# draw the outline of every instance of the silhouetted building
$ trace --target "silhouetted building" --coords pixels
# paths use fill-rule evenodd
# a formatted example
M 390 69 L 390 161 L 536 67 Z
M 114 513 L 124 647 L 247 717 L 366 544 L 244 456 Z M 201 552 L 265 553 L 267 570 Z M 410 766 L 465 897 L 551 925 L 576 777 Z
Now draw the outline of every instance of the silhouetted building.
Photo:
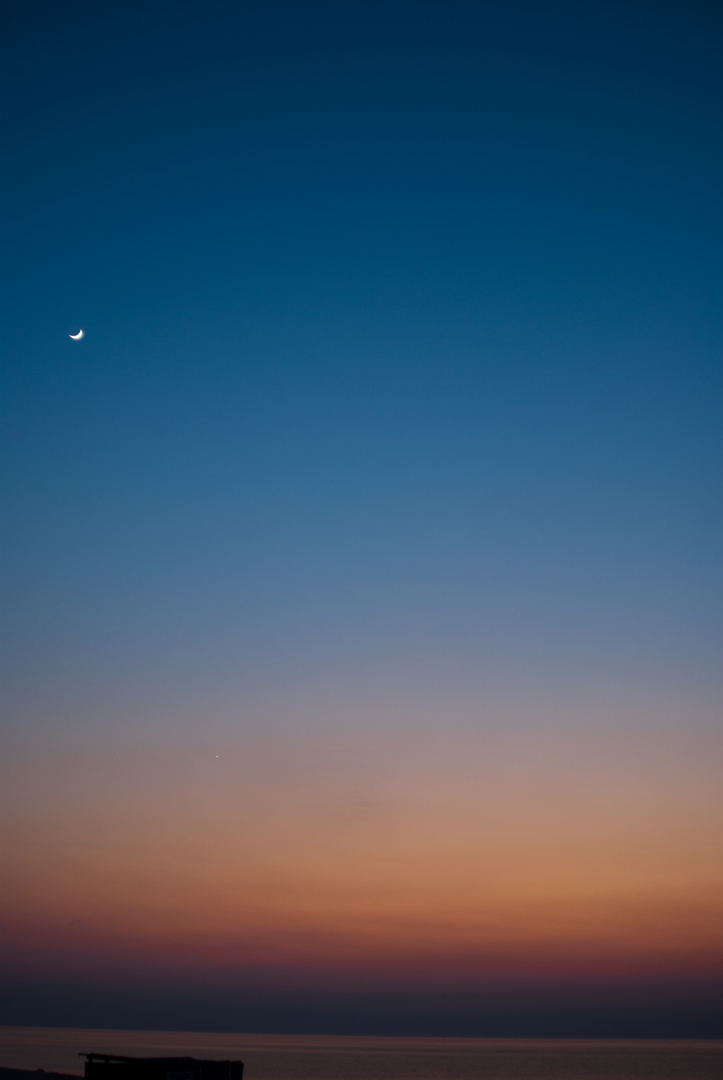
M 89 1053 L 79 1055 L 85 1058 L 85 1080 L 242 1080 L 243 1066 L 242 1061 L 231 1061 L 201 1060 L 190 1057 L 160 1057 L 146 1058 Z

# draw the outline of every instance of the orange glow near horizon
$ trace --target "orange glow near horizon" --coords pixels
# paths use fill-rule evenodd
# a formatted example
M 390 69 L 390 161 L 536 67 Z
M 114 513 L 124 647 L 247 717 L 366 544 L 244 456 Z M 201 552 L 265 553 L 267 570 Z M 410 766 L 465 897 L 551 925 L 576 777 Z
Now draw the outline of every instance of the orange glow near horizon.
M 46 968 L 133 956 L 164 965 L 183 963 L 227 970 L 287 968 L 365 973 L 423 974 L 438 981 L 533 976 L 680 973 L 714 974 L 723 968 L 723 884 L 716 737 L 577 736 L 559 731 L 552 735 L 458 736 L 454 746 L 428 734 L 404 746 L 397 737 L 329 735 L 277 744 L 270 740 L 227 741 L 220 752 L 191 740 L 170 750 L 151 739 L 64 751 L 49 746 L 21 749 L 23 784 L 14 791 L 11 762 L 4 792 L 15 822 L 6 859 L 9 873 L 2 920 L 12 953 L 26 965 L 37 952 Z

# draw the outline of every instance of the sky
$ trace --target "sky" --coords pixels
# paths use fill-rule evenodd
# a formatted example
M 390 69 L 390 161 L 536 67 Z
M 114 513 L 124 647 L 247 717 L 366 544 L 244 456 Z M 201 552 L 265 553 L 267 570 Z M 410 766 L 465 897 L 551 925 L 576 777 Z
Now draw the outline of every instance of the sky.
M 467 0 L 37 2 L 8 6 L 2 78 L 8 106 L 4 277 L 2 861 L 0 1023 L 356 1034 L 720 1036 L 723 993 L 722 381 L 723 18 L 710 2 Z

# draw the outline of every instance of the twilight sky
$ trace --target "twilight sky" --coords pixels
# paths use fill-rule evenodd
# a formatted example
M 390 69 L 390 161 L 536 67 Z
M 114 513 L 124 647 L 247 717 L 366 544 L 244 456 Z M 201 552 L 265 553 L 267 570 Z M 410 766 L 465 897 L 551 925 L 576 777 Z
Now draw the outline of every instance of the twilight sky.
M 2 76 L 9 101 L 5 359 L 3 367 L 4 585 L 2 1012 L 3 1023 L 450 1034 L 719 1034 L 723 965 L 721 467 L 723 18 L 711 3 L 353 0 L 23 2 L 10 5 Z

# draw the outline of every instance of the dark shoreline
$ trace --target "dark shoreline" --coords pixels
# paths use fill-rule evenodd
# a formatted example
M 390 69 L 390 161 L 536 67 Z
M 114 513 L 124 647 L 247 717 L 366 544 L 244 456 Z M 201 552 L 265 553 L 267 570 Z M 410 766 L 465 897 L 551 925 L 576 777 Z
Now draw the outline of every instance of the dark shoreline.
M 73 1074 L 50 1071 L 39 1069 L 33 1070 L 13 1068 L 0 1067 L 0 1080 L 81 1080 L 81 1074 Z

